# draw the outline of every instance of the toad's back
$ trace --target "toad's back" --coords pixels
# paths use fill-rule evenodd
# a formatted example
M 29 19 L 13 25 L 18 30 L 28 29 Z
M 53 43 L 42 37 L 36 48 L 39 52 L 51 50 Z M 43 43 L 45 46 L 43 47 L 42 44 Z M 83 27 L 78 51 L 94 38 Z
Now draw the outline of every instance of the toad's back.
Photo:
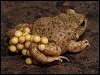
M 64 44 L 65 39 L 66 41 L 66 42 L 72 39 L 76 40 L 77 39 L 75 35 L 76 31 L 75 31 L 78 26 L 80 23 L 79 21 L 81 20 L 82 21 L 84 17 L 83 15 L 73 12 L 65 12 L 67 13 L 62 13 L 54 17 L 44 17 L 37 20 L 33 23 L 31 24 L 32 26 L 32 34 L 36 35 L 36 34 L 41 36 L 45 36 L 49 38 L 49 40 L 55 41 L 56 43 L 61 45 L 62 41 Z

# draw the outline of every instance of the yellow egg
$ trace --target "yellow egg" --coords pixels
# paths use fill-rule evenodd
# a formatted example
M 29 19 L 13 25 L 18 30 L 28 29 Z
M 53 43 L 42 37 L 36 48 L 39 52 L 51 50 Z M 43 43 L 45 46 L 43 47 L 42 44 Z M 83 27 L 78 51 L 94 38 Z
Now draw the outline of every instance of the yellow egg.
M 24 23 L 23 26 L 27 26 L 28 28 L 29 24 L 28 23 Z
M 42 36 L 41 41 L 43 44 L 47 44 L 48 42 L 48 38 L 47 37 L 43 37 Z
M 26 58 L 26 61 L 25 59 L 26 64 L 31 65 L 32 63 L 32 59 L 30 58 Z
M 20 43 L 17 44 L 17 49 L 20 50 L 22 50 L 24 47 L 24 45 Z
M 27 50 L 27 49 L 23 49 L 22 52 L 23 55 L 28 55 L 26 54 Z
M 30 53 L 27 49 L 26 55 L 29 56 L 30 56 Z
M 17 37 L 13 37 L 11 40 L 12 44 L 17 44 L 18 42 L 18 38 Z
M 40 51 L 44 51 L 45 49 L 45 45 L 44 44 L 40 44 L 39 46 L 38 44 L 38 48 Z
M 31 37 L 31 36 L 32 35 L 29 34 L 25 35 L 25 37 L 26 41 L 30 41 Z
M 25 41 L 25 37 L 24 36 L 20 36 L 19 39 L 19 40 L 20 43 L 24 43 Z
M 22 34 L 22 32 L 18 30 L 16 32 L 15 30 L 15 35 L 16 37 L 20 37 Z
M 30 28 L 28 27 L 26 27 L 23 29 L 25 33 L 30 33 Z
M 12 52 L 16 52 L 17 49 L 15 45 L 11 45 L 10 47 L 9 45 L 9 50 Z
M 25 43 L 25 47 L 28 48 L 29 48 L 29 46 L 31 42 L 30 41 L 26 41 Z
M 40 42 L 40 36 L 35 35 L 33 38 L 33 41 L 37 43 Z
M 25 36 L 29 33 L 23 33 L 22 36 Z
M 33 39 L 34 35 L 31 35 L 31 40 L 29 41 L 33 41 Z

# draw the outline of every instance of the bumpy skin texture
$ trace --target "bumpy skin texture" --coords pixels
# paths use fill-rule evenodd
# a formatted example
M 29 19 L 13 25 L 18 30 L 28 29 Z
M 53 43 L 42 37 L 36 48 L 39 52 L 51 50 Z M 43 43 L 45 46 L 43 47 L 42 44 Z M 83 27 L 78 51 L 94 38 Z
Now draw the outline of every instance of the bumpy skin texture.
M 87 21 L 84 15 L 77 13 L 73 10 L 71 9 L 69 9 L 65 12 L 67 13 L 62 13 L 56 16 L 52 17 L 44 17 L 37 20 L 33 23 L 32 22 L 29 26 L 31 29 L 31 34 L 36 35 L 40 35 L 38 36 L 44 37 L 42 36 L 48 37 L 49 41 L 50 42 L 46 45 L 46 49 L 43 51 L 39 51 L 36 47 L 37 45 L 32 42 L 31 43 L 29 49 L 29 51 L 33 60 L 36 63 L 34 64 L 39 63 L 44 64 L 52 62 L 58 60 L 58 61 L 62 61 L 62 59 L 66 59 L 68 61 L 70 60 L 66 57 L 62 56 L 59 56 L 63 53 L 68 52 L 66 51 L 75 52 L 79 52 L 83 50 L 86 46 L 90 46 L 89 42 L 86 39 L 82 41 L 76 42 L 77 39 L 78 41 L 79 36 L 83 34 L 87 26 Z M 20 29 L 23 28 L 23 25 L 19 25 L 21 26 L 16 26 L 15 30 L 16 29 Z M 8 32 L 9 35 L 12 32 L 14 32 L 14 29 Z
M 79 52 L 83 50 L 85 50 L 83 49 L 87 46 L 90 46 L 89 42 L 87 41 L 89 40 L 85 40 L 77 42 L 76 41 L 79 37 L 79 36 L 83 34 L 87 26 L 87 21 L 84 15 L 77 13 L 73 10 L 71 9 L 69 9 L 65 12 L 67 13 L 62 13 L 57 16 L 53 17 L 44 17 L 39 19 L 33 23 L 31 24 L 32 28 L 32 34 L 37 35 L 37 34 L 41 36 L 45 36 L 48 37 L 49 41 L 49 42 L 54 43 L 56 44 L 52 46 L 49 46 L 48 50 L 46 50 L 43 52 L 38 51 L 42 54 L 40 54 L 42 58 L 40 60 L 44 60 L 43 61 L 40 61 L 42 64 L 49 63 L 58 59 L 54 59 L 56 58 L 51 56 L 55 56 L 57 57 L 56 53 L 57 55 L 58 53 L 58 57 L 60 60 L 59 55 L 61 55 L 63 53 L 67 52 L 65 51 L 75 52 Z M 31 52 L 31 53 L 36 60 L 39 60 L 39 57 L 39 56 L 36 57 L 35 55 L 39 53 L 33 53 L 36 51 L 32 51 L 33 48 L 32 47 L 30 48 Z M 58 45 L 61 49 L 61 51 L 57 49 L 51 50 L 50 49 L 54 47 L 57 47 Z M 49 56 L 51 57 L 49 58 L 48 56 Z M 46 58 L 44 57 L 48 57 L 47 58 Z M 52 57 L 52 60 L 49 59 L 51 59 Z M 66 59 L 69 61 L 67 58 Z M 43 59 L 47 59 L 45 60 Z M 46 51 L 48 52 L 45 52 Z M 48 60 L 50 61 L 47 61 Z

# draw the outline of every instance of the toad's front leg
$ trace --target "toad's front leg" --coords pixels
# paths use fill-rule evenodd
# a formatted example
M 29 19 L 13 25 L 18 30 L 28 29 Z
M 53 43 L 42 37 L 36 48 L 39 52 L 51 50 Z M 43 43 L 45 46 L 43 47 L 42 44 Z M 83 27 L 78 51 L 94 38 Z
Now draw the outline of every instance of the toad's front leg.
M 72 40 L 68 42 L 67 48 L 69 52 L 73 52 L 73 53 L 82 51 L 82 49 L 83 51 L 85 47 L 86 49 L 86 46 L 90 46 L 89 41 L 87 40 L 85 40 L 77 42 L 73 40 Z

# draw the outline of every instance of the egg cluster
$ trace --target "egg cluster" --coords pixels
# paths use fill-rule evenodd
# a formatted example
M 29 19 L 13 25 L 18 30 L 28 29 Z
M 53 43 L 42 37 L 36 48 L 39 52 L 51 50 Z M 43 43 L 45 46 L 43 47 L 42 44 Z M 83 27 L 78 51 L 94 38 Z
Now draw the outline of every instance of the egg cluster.
M 31 43 L 31 42 L 38 43 L 38 47 L 37 45 L 38 50 L 42 51 L 45 50 L 45 46 L 48 42 L 48 38 L 46 37 L 41 37 L 37 35 L 32 35 L 31 33 L 31 29 L 28 27 L 24 27 L 23 30 L 17 30 L 14 32 L 14 36 L 10 39 L 9 44 L 10 44 L 9 49 L 11 52 L 20 52 L 23 54 L 21 55 L 28 56 L 25 61 L 27 65 L 28 64 L 32 64 L 31 53 L 30 55 L 29 49 L 28 49 Z

